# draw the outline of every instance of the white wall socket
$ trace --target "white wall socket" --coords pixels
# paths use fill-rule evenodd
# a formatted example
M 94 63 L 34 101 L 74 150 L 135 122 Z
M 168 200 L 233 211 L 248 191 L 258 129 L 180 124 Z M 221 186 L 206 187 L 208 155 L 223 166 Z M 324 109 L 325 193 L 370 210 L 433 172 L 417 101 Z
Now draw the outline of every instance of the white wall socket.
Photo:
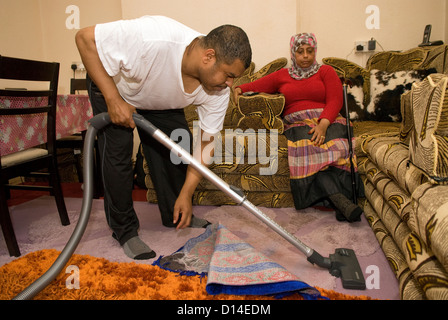
M 368 52 L 368 41 L 355 41 L 355 52 Z
M 80 71 L 85 71 L 85 67 L 82 62 L 72 62 L 72 64 L 77 66 L 77 69 L 75 70 Z

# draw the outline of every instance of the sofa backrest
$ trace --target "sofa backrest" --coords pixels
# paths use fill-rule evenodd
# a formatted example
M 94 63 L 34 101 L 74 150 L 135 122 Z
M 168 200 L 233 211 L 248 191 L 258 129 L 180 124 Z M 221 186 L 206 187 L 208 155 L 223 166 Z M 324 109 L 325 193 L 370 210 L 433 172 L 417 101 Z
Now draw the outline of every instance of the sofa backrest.
M 351 120 L 401 121 L 400 106 L 400 98 L 403 93 L 410 90 L 412 83 L 421 80 L 431 73 L 448 73 L 448 45 L 433 47 L 421 47 L 402 52 L 388 51 L 379 52 L 371 56 L 367 62 L 365 68 L 345 59 L 330 57 L 323 59 L 323 63 L 333 67 L 339 76 L 352 80 L 353 87 L 349 89 L 349 108 L 351 112 Z M 388 101 L 394 100 L 392 104 L 384 106 L 384 99 Z M 388 80 L 394 79 L 393 83 Z M 384 94 L 385 89 L 389 91 Z M 391 110 L 383 110 L 389 108 Z

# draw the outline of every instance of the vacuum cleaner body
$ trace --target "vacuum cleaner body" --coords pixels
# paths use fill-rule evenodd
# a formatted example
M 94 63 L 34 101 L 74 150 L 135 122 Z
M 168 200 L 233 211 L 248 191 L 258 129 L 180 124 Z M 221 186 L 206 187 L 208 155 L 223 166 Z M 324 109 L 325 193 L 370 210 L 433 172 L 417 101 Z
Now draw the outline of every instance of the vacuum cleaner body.
M 238 204 L 244 207 L 307 256 L 308 261 L 328 270 L 334 277 L 340 277 L 344 288 L 362 290 L 366 288 L 363 275 L 354 251 L 350 249 L 337 249 L 329 258 L 325 258 L 291 234 L 261 211 L 247 199 L 241 190 L 228 184 L 194 158 L 191 154 L 177 144 L 164 133 L 140 115 L 134 114 L 133 118 L 136 125 L 169 149 L 182 160 L 192 166 L 208 180 L 229 196 Z M 31 299 L 48 285 L 61 271 L 75 250 L 85 230 L 90 214 L 93 198 L 93 146 L 97 132 L 111 123 L 109 113 L 102 113 L 89 120 L 91 125 L 87 131 L 84 147 L 84 194 L 81 212 L 77 225 L 71 237 L 59 256 L 47 272 L 13 299 L 17 300 Z

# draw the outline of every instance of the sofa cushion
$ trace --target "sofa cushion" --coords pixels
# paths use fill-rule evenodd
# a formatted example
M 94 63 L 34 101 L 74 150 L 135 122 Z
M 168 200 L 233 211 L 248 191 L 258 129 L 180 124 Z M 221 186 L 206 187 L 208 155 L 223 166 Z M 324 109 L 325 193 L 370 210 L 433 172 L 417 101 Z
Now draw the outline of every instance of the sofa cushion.
M 388 122 L 401 122 L 402 116 L 400 111 L 401 103 L 401 95 L 411 89 L 413 83 L 424 79 L 428 74 L 432 73 L 436 70 L 420 70 L 402 71 L 390 72 L 374 69 L 370 71 L 370 102 L 367 108 L 367 120 Z
M 397 215 L 398 214 L 403 221 L 408 221 L 411 210 L 412 212 L 412 207 L 411 198 L 409 194 L 399 186 L 397 182 L 376 166 L 372 161 L 368 160 L 365 164 L 366 175 L 365 176 L 368 181 L 370 181 L 380 195 L 382 195 L 383 200 L 387 201 L 389 205 L 394 211 Z
M 400 142 L 408 146 L 409 146 L 410 139 L 413 127 L 414 127 L 411 96 L 411 91 L 408 91 L 401 96 L 400 110 L 402 116 L 402 120 L 400 124 Z
M 421 65 L 425 60 L 427 56 L 428 52 L 424 48 L 418 47 L 405 51 L 401 52 L 393 51 L 385 51 L 379 52 L 375 54 L 370 57 L 366 64 L 366 68 L 369 70 L 377 69 L 382 70 L 389 72 L 394 72 L 398 71 L 407 70 L 422 69 Z
M 391 136 L 385 135 L 371 136 L 363 141 L 362 146 L 371 162 L 374 164 L 378 172 L 382 172 L 392 179 L 400 188 L 411 195 L 420 184 L 429 181 L 424 173 L 424 172 L 409 162 L 409 149 L 403 144 L 399 143 L 398 135 Z M 370 175 L 373 173 L 369 171 L 368 162 L 363 163 L 364 168 L 360 168 L 360 172 L 365 172 L 366 175 Z
M 415 191 L 412 195 L 414 202 L 414 209 L 411 213 L 410 217 L 412 224 L 418 227 L 417 232 L 425 242 L 432 250 L 437 257 L 438 261 L 442 264 L 446 272 L 448 272 L 448 246 L 446 241 L 448 226 L 448 186 L 435 185 L 428 183 L 422 183 Z
M 256 72 L 254 72 L 255 66 L 254 62 L 251 65 L 243 74 L 243 75 L 236 79 L 233 84 L 232 89 L 240 85 L 254 81 L 281 69 L 287 65 L 287 59 L 283 57 L 274 60 L 264 66 Z M 229 109 L 237 109 L 237 101 L 235 102 L 233 98 L 233 93 L 230 97 Z
M 364 105 L 364 100 L 365 96 L 364 91 L 364 79 L 360 75 L 355 78 L 348 79 L 350 84 L 347 88 L 347 105 L 348 109 L 349 117 L 351 121 L 362 121 L 366 119 L 366 109 Z M 341 115 L 346 116 L 345 104 L 341 110 Z
M 384 136 L 382 135 L 391 136 L 398 136 L 400 128 L 400 124 L 395 122 L 388 122 L 366 121 L 355 121 L 353 124 L 354 131 L 355 145 L 355 152 L 358 158 L 358 159 L 367 155 L 362 148 L 363 141 L 370 137 L 377 136 Z
M 209 168 L 218 174 L 237 174 L 235 173 L 250 175 L 266 175 L 265 172 L 273 170 L 272 174 L 289 176 L 287 141 L 285 135 L 272 134 L 268 132 L 263 133 L 252 130 L 243 131 L 238 129 L 226 129 L 217 136 L 213 161 L 210 165 Z
M 427 77 L 424 81 L 413 85 L 412 92 L 412 103 L 414 127 L 409 146 L 411 161 L 428 175 L 432 183 L 448 183 L 448 97 L 446 93 L 448 80 L 448 75 L 435 74 Z

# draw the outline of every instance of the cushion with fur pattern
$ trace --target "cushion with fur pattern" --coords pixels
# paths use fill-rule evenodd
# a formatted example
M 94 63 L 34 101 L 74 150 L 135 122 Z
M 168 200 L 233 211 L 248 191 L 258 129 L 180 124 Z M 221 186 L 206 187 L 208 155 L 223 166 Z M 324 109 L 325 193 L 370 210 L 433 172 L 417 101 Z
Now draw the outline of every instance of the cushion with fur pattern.
M 364 97 L 365 99 L 364 90 L 364 78 L 360 75 L 354 78 L 348 78 L 350 85 L 347 86 L 347 105 L 350 118 L 351 121 L 361 121 L 366 119 L 366 109 L 364 105 Z M 341 115 L 346 116 L 345 104 L 341 110 Z
M 400 111 L 401 105 L 401 95 L 411 89 L 413 83 L 420 81 L 430 74 L 435 72 L 435 69 L 427 70 L 417 70 L 388 72 L 375 69 L 370 71 L 370 102 L 368 105 L 366 110 L 367 120 L 386 122 L 402 122 L 402 116 Z

